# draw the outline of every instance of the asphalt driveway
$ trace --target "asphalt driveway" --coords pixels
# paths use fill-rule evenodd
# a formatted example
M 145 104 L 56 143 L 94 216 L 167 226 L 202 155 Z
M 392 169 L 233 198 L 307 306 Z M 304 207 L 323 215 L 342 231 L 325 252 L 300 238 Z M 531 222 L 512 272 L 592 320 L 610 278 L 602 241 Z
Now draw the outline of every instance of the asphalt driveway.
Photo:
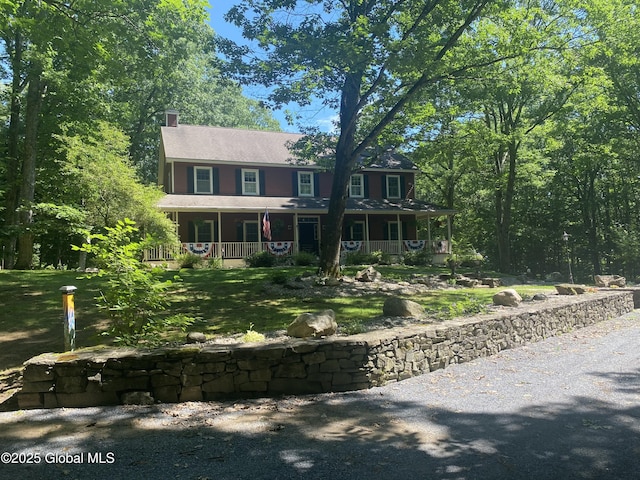
M 26 411 L 0 413 L 0 478 L 41 479 L 252 479 L 463 479 L 640 479 L 640 311 L 558 337 L 376 389 L 350 393 L 227 402 Z

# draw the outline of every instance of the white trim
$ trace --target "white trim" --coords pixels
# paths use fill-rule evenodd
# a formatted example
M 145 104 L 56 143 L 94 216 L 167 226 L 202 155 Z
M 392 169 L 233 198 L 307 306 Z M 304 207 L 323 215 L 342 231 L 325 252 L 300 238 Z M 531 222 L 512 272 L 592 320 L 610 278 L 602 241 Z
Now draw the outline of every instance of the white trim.
M 298 189 L 298 197 L 313 197 L 315 189 L 314 180 L 314 172 L 308 171 L 297 171 Z M 301 180 L 302 175 L 309 175 L 309 183 L 302 183 Z M 302 193 L 302 188 L 303 184 L 306 187 L 310 187 L 310 193 Z
M 213 194 L 213 167 L 194 166 L 193 169 L 194 194 Z M 198 191 L 198 171 L 207 171 L 209 178 L 209 187 L 207 191 Z
M 400 176 L 398 175 L 387 175 L 386 178 L 386 198 L 391 199 L 400 199 L 401 197 L 401 185 Z M 398 192 L 397 196 L 392 196 L 390 193 L 390 179 L 397 179 L 397 186 Z
M 365 197 L 364 186 L 364 175 L 362 174 L 352 174 L 349 181 L 349 197 L 356 198 L 363 198 Z M 360 183 L 359 187 L 361 191 L 361 195 L 356 195 L 352 193 L 353 181 L 354 177 L 359 177 L 360 179 Z
M 242 195 L 258 196 L 261 194 L 260 189 L 260 173 L 258 169 L 248 169 L 242 168 L 241 173 Z M 246 173 L 255 173 L 255 192 L 247 191 L 246 186 L 254 183 L 252 182 L 247 182 L 245 178 Z

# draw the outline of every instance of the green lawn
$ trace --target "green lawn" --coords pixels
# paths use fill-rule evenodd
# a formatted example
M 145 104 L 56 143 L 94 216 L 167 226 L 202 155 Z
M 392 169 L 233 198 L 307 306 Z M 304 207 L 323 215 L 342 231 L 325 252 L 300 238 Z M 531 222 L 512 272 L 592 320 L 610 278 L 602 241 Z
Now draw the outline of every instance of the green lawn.
M 314 270 L 309 267 L 289 267 L 218 270 L 182 270 L 179 274 L 182 280 L 170 297 L 171 302 L 170 313 L 182 313 L 199 319 L 194 329 L 213 335 L 220 335 L 244 332 L 253 324 L 253 331 L 262 332 L 283 329 L 300 313 L 330 308 L 334 310 L 342 331 L 356 332 L 364 322 L 381 314 L 385 296 L 378 294 L 364 297 L 314 298 L 296 298 L 286 294 L 275 296 L 266 294 L 262 287 L 275 277 L 284 275 L 292 277 Z M 75 272 L 45 271 L 18 272 L 14 271 L 0 271 L 0 370 L 16 367 L 31 356 L 48 351 L 62 351 L 63 344 L 62 312 L 60 286 L 76 285 L 75 306 L 77 330 L 77 347 L 109 343 L 109 338 L 98 334 L 105 329 L 107 322 L 105 314 L 97 309 L 94 299 L 104 281 L 99 278 L 87 278 Z M 497 289 L 474 289 L 438 290 L 412 298 L 441 320 L 463 313 L 467 309 L 490 303 Z M 379 270 L 385 278 L 404 279 L 415 273 L 427 273 L 424 268 L 412 267 L 379 266 Z M 515 287 L 523 296 L 551 289 L 547 287 Z M 184 333 L 175 331 L 167 335 L 168 340 L 183 339 Z M 345 274 L 355 275 L 356 267 L 346 269 Z M 177 272 L 167 272 L 168 278 Z

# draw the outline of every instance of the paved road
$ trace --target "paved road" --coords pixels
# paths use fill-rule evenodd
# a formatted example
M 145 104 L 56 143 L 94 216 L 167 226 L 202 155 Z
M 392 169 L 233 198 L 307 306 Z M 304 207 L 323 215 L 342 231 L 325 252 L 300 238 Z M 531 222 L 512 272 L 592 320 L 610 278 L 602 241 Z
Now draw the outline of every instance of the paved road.
M 270 400 L 133 407 L 46 410 L 0 413 L 0 452 L 13 452 L 13 460 L 37 462 L 26 465 L 0 464 L 0 478 L 51 479 L 250 479 L 432 479 L 455 480 L 488 479 L 640 479 L 640 311 L 559 337 L 370 391 Z

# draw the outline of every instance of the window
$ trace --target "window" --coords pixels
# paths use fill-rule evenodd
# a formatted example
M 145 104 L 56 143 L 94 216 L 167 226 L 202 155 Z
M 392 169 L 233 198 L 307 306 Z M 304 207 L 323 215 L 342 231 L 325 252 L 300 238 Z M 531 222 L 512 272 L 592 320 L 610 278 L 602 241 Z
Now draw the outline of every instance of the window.
M 355 198 L 364 198 L 364 178 L 362 174 L 355 174 L 350 177 L 349 192 L 349 196 Z
M 400 177 L 397 175 L 388 175 L 386 178 L 386 182 L 387 198 L 400 198 Z
M 214 237 L 214 222 L 210 220 L 208 221 L 203 221 L 194 223 L 195 229 L 195 243 L 203 243 L 212 242 Z
M 259 184 L 259 171 L 257 170 L 242 169 L 242 195 L 260 195 Z
M 257 221 L 245 221 L 243 224 L 243 234 L 245 242 L 259 242 L 259 230 Z
M 314 178 L 312 172 L 298 172 L 298 196 L 314 196 Z
M 396 222 L 391 222 L 387 223 L 387 239 L 390 240 L 399 240 L 399 234 L 398 223 Z
M 209 167 L 194 167 L 194 193 L 199 194 L 213 194 L 213 178 L 212 169 Z
M 355 221 L 348 224 L 345 234 L 347 238 L 344 240 L 353 241 L 360 241 L 364 240 L 364 227 L 365 225 L 363 221 Z

